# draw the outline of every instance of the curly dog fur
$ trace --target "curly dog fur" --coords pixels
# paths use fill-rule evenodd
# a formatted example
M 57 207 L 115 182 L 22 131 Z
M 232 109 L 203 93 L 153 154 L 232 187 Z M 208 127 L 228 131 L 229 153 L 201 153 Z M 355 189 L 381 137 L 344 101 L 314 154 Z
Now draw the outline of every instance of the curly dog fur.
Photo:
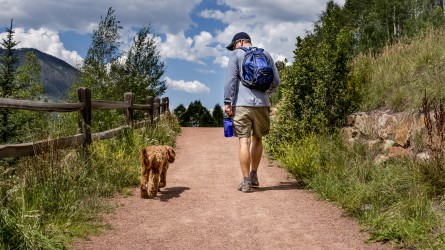
M 141 195 L 142 198 L 147 198 L 151 199 L 157 196 L 159 189 L 166 186 L 166 179 L 169 163 L 173 163 L 175 159 L 175 152 L 172 147 L 168 146 L 150 146 L 148 147 L 142 148 L 141 153 L 140 162 L 141 160 L 141 181 L 140 185 Z

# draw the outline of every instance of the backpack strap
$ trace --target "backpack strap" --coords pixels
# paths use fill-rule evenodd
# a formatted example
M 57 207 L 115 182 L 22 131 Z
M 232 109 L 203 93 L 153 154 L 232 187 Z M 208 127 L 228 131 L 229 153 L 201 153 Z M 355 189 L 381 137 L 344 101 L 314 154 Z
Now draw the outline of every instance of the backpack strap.
M 264 49 L 256 47 L 250 47 L 248 48 L 244 47 L 240 47 L 236 49 L 241 49 L 247 53 L 248 51 L 253 50 L 257 50 L 261 52 L 265 51 L 264 50 Z

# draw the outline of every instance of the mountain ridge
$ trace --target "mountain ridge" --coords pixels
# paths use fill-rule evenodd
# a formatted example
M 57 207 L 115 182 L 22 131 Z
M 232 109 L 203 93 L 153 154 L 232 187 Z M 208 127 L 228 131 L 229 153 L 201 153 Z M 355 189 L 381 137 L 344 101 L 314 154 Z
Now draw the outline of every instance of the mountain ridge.
M 55 101 L 67 99 L 67 91 L 73 86 L 74 82 L 78 79 L 80 75 L 80 71 L 76 68 L 61 59 L 43 52 L 37 49 L 33 48 L 22 48 L 18 49 L 14 49 L 14 55 L 18 60 L 17 66 L 20 66 L 24 64 L 27 52 L 32 52 L 36 55 L 41 68 L 40 80 L 43 86 L 45 91 L 45 95 L 50 99 Z M 0 54 L 3 54 L 3 50 L 4 49 L 0 48 Z

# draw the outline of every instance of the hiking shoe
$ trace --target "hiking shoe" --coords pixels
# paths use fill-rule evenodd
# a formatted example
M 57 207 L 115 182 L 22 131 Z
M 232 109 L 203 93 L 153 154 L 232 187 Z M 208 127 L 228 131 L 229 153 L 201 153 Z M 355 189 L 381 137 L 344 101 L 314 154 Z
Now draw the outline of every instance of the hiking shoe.
M 252 187 L 257 187 L 261 184 L 258 181 L 258 176 L 255 174 L 250 173 L 250 181 L 251 179 L 250 183 L 252 184 Z
M 240 183 L 237 189 L 238 190 L 244 192 L 249 192 L 253 191 L 252 186 L 250 182 L 243 182 L 241 183 Z
M 251 185 L 254 187 L 258 187 L 259 185 L 258 177 L 256 176 L 251 176 Z

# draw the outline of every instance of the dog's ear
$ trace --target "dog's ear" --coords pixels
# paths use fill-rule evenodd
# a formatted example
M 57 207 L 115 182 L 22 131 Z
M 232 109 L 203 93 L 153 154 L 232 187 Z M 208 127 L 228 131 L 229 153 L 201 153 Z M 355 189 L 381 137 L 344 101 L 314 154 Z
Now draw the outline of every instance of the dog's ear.
M 168 146 L 166 147 L 169 157 L 169 162 L 172 163 L 174 162 L 176 154 L 175 153 L 174 149 L 172 147 Z

